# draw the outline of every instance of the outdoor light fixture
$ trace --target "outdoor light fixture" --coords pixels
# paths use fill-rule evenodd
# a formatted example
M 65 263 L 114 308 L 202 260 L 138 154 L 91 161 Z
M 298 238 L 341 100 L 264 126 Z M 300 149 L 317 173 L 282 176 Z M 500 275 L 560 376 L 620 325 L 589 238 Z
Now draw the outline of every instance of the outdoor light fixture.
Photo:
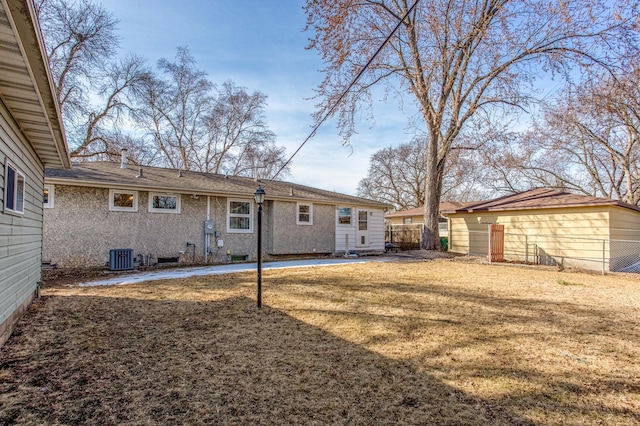
M 255 190 L 254 196 L 255 202 L 260 206 L 264 203 L 265 192 L 264 190 L 260 185 L 256 191 Z
M 257 239 L 257 307 L 260 308 L 262 307 L 262 293 L 261 289 L 262 271 L 262 205 L 264 201 L 265 194 L 264 190 L 260 185 L 256 191 L 255 190 L 254 197 L 255 201 L 258 206 L 257 230 L 258 234 Z

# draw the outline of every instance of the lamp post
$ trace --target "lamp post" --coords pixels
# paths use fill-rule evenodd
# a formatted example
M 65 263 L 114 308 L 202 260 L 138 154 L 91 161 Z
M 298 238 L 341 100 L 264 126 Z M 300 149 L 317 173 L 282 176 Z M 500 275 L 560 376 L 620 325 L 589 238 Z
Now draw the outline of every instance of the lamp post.
M 260 308 L 262 307 L 262 291 L 261 287 L 262 275 L 262 205 L 264 201 L 265 193 L 264 189 L 259 185 L 258 189 L 255 191 L 254 196 L 255 201 L 258 206 L 257 229 L 258 234 L 257 239 L 257 307 Z

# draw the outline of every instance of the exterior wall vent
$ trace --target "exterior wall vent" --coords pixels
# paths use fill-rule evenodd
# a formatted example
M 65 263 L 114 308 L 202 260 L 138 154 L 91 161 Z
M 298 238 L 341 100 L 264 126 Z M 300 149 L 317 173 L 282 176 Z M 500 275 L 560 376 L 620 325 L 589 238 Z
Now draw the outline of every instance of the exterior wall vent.
M 110 254 L 109 269 L 113 271 L 128 270 L 134 269 L 133 249 L 110 249 Z

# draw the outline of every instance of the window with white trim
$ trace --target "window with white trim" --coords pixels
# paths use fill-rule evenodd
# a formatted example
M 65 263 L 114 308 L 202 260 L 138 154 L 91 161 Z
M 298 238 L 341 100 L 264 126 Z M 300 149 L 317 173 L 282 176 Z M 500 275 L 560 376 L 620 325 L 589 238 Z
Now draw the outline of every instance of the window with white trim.
M 54 201 L 55 189 L 54 185 L 44 185 L 43 190 L 43 207 L 46 208 L 53 208 L 54 206 Z
M 227 206 L 227 229 L 229 233 L 253 233 L 253 202 L 248 200 L 236 199 L 228 199 Z
M 412 218 L 410 217 L 407 217 L 403 218 L 403 224 L 412 224 Z
M 297 203 L 297 208 L 296 223 L 299 225 L 313 225 L 313 205 L 306 203 Z
M 134 212 L 138 212 L 138 192 L 134 191 L 114 189 L 109 189 L 109 211 Z
M 149 193 L 149 212 L 166 213 L 172 213 L 179 214 L 181 206 L 181 200 L 180 195 L 174 194 Z
M 338 210 L 338 224 L 341 225 L 351 225 L 351 223 L 352 209 L 348 207 L 339 207 Z
M 4 203 L 4 211 L 9 213 L 18 214 L 24 214 L 25 188 L 25 176 L 12 164 L 6 161 L 5 170 L 5 180 Z

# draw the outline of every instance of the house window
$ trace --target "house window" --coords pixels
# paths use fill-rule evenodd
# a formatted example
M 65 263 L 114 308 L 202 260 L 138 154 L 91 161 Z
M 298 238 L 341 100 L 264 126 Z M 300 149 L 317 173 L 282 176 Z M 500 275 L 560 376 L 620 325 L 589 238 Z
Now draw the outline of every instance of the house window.
M 227 228 L 229 233 L 249 233 L 253 232 L 253 222 L 252 217 L 253 209 L 251 201 L 229 199 L 227 207 L 228 212 L 227 217 Z
M 412 224 L 412 218 L 408 217 L 403 219 L 403 224 Z
M 109 192 L 109 210 L 114 211 L 133 212 L 137 212 L 138 208 L 138 195 L 137 191 L 132 191 L 112 189 Z
M 296 223 L 299 225 L 313 225 L 313 208 L 312 204 L 308 204 L 298 203 L 297 206 L 297 219 Z
M 53 208 L 54 206 L 54 185 L 44 185 L 43 190 L 43 207 L 46 208 Z
M 181 206 L 181 200 L 180 195 L 169 194 L 149 193 L 149 212 L 170 213 L 174 213 L 179 214 Z
M 351 223 L 351 215 L 352 210 L 351 208 L 343 207 L 339 207 L 338 210 L 338 224 L 341 225 L 350 225 Z
M 18 214 L 24 214 L 25 186 L 25 176 L 14 166 L 7 161 L 5 168 L 5 180 L 4 207 L 4 211 L 6 212 Z

